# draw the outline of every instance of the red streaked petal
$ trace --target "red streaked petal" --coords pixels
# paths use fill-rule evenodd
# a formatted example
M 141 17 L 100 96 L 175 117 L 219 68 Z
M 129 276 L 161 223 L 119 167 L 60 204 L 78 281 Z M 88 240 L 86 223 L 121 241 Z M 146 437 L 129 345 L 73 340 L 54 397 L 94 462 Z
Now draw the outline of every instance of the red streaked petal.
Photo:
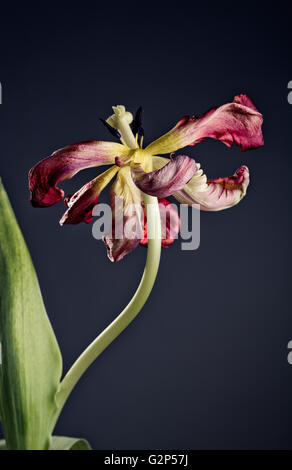
M 160 213 L 162 234 L 161 245 L 164 248 L 168 248 L 174 241 L 176 239 L 180 229 L 180 218 L 176 206 L 169 201 L 169 200 L 165 198 L 158 199 Z M 145 246 L 148 245 L 147 230 L 147 220 L 145 208 L 144 209 L 144 236 L 140 243 L 140 244 Z
M 244 150 L 260 147 L 264 144 L 262 129 L 263 118 L 256 108 L 250 98 L 246 95 L 236 95 L 232 103 L 228 103 L 220 107 L 214 107 L 200 117 L 191 116 L 185 116 L 177 123 L 175 127 L 158 139 L 149 145 L 146 150 L 153 155 L 170 153 L 189 145 L 195 145 L 208 137 L 220 140 L 229 147 L 234 143 L 238 145 Z
M 244 94 L 240 94 L 235 96 L 233 102 L 236 103 L 240 104 L 255 110 L 256 111 L 258 111 L 256 107 L 252 101 L 248 96 Z
M 230 177 L 223 177 L 206 181 L 206 177 L 202 174 L 196 181 L 195 177 L 180 191 L 174 194 L 174 196 L 180 203 L 192 205 L 193 204 L 200 204 L 200 209 L 207 211 L 217 211 L 229 208 L 238 203 L 245 196 L 247 188 L 249 184 L 249 171 L 246 166 L 242 166 Z
M 70 145 L 55 152 L 50 156 L 36 164 L 29 172 L 29 184 L 32 205 L 36 207 L 47 207 L 52 205 L 64 198 L 64 191 L 58 188 L 57 184 L 62 181 L 69 179 L 81 170 L 92 167 L 95 167 L 103 165 L 114 164 L 116 157 L 123 157 L 130 151 L 124 146 L 117 143 L 97 141 L 90 141 Z
M 112 216 L 112 232 L 104 237 L 103 240 L 106 246 L 109 259 L 114 262 L 120 261 L 125 255 L 129 253 L 137 247 L 143 235 L 143 220 L 142 195 L 140 191 L 133 182 L 129 165 L 125 166 L 120 169 L 117 177 L 111 188 L 110 193 Z
M 132 165 L 132 176 L 135 183 L 140 190 L 147 194 L 161 198 L 169 196 L 183 187 L 193 176 L 197 170 L 197 166 L 194 160 L 186 156 L 181 155 L 174 158 L 161 168 L 148 173 L 146 173 L 140 165 Z
M 114 176 L 118 170 L 117 166 L 113 166 L 85 185 L 78 191 L 74 194 L 66 197 L 64 201 L 68 209 L 60 220 L 60 225 L 62 226 L 66 224 L 77 224 L 81 222 L 90 223 L 93 218 L 92 213 L 93 207 L 97 204 L 99 196 L 101 192 Z

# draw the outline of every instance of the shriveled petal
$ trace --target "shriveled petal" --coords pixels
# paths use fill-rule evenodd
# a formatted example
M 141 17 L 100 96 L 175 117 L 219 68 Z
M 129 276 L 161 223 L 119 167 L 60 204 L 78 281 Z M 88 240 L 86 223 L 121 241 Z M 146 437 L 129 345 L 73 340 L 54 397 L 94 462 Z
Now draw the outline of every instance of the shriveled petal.
M 162 236 L 161 243 L 162 248 L 168 248 L 174 241 L 176 239 L 180 229 L 180 218 L 177 210 L 175 205 L 171 203 L 168 199 L 163 198 L 158 200 L 159 204 Z M 148 245 L 147 230 L 147 220 L 145 208 L 144 209 L 144 234 L 143 238 L 140 242 L 140 244 L 145 246 Z
M 78 191 L 74 194 L 65 198 L 65 202 L 68 208 L 60 221 L 60 225 L 62 226 L 66 224 L 77 224 L 81 222 L 90 223 L 93 218 L 92 213 L 93 207 L 97 204 L 100 193 L 111 180 L 118 171 L 118 167 L 113 166 L 85 185 Z
M 52 205 L 64 198 L 64 191 L 58 188 L 57 184 L 62 181 L 69 179 L 82 169 L 104 165 L 115 164 L 115 157 L 124 157 L 130 150 L 126 147 L 118 143 L 95 141 L 89 141 L 71 145 L 56 151 L 50 156 L 36 164 L 29 172 L 29 186 L 31 194 L 31 202 L 34 207 L 47 207 Z
M 130 166 L 125 166 L 120 169 L 116 180 L 111 188 L 110 194 L 112 214 L 112 232 L 104 237 L 103 240 L 107 248 L 108 256 L 111 261 L 116 262 L 120 260 L 127 254 L 131 252 L 136 247 L 143 236 L 143 227 L 144 217 L 142 204 L 143 200 L 141 192 L 134 183 L 131 174 Z
M 214 107 L 200 117 L 190 116 L 183 117 L 176 125 L 173 129 L 149 145 L 146 150 L 153 155 L 170 153 L 189 145 L 195 145 L 208 137 L 220 140 L 229 147 L 234 143 L 240 146 L 242 150 L 261 147 L 264 143 L 261 127 L 263 122 L 262 114 L 259 113 L 255 106 L 247 95 L 237 95 L 232 102 L 219 107 Z
M 180 203 L 192 205 L 193 204 L 200 204 L 200 209 L 207 211 L 217 211 L 229 208 L 238 203 L 245 196 L 247 188 L 249 184 L 249 171 L 246 166 L 242 166 L 230 177 L 223 177 L 206 181 L 206 177 L 203 173 L 195 175 L 189 183 L 180 191 L 174 194 L 174 196 Z
M 161 168 L 148 173 L 146 173 L 140 165 L 132 165 L 132 176 L 135 183 L 140 190 L 147 194 L 161 198 L 166 197 L 183 188 L 188 181 L 193 177 L 197 170 L 197 166 L 195 161 L 189 157 L 180 155 L 170 160 L 166 165 Z

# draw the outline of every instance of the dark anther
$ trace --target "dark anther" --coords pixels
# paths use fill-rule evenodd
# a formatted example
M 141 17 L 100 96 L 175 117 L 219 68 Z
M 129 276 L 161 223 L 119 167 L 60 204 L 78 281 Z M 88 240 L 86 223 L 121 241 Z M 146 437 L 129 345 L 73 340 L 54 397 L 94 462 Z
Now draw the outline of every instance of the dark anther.
M 143 136 L 144 134 L 144 130 L 142 126 L 142 117 L 143 111 L 141 106 L 140 106 L 137 111 L 135 115 L 135 117 L 131 126 L 133 131 L 134 135 L 138 134 L 139 136 Z
M 115 157 L 115 165 L 121 167 L 124 165 L 124 162 L 122 158 L 120 157 Z
M 104 125 L 108 131 L 109 131 L 111 135 L 120 139 L 121 135 L 119 131 L 106 122 L 104 119 L 100 118 L 100 120 Z

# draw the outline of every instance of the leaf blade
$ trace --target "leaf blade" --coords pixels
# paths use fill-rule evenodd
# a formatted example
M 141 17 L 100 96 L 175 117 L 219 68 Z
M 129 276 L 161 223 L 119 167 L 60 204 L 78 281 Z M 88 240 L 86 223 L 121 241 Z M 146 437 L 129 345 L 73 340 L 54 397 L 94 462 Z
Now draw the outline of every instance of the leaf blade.
M 51 442 L 51 444 L 49 450 L 92 450 L 91 446 L 90 445 L 87 440 L 78 438 L 74 438 L 59 436 L 53 436 Z M 7 450 L 6 444 L 5 440 L 0 440 L 0 450 Z
M 49 448 L 50 439 L 49 426 L 51 417 L 56 409 L 55 396 L 60 382 L 62 367 L 62 359 L 57 342 L 45 310 L 37 278 L 32 261 L 3 185 L 0 180 L 0 338 L 2 353 L 2 361 L 0 369 L 0 405 L 2 425 L 8 449 L 27 449 L 36 450 Z
M 91 450 L 91 447 L 87 441 L 88 440 L 78 438 L 74 438 L 59 436 L 53 436 L 50 448 L 50 450 Z

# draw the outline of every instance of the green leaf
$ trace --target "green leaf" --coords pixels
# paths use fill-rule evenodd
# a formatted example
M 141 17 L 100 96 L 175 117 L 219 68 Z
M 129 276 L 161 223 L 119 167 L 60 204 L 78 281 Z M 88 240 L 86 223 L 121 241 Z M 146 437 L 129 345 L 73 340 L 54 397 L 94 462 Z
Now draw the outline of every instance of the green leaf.
M 53 436 L 51 441 L 51 445 L 49 449 L 50 450 L 92 450 L 91 447 L 87 441 L 83 439 L 65 437 Z M 4 440 L 0 440 L 0 450 L 7 450 L 6 444 Z
M 0 440 L 0 450 L 7 450 L 6 444 L 5 440 Z
M 46 313 L 36 274 L 26 245 L 3 186 L 0 179 L 0 340 L 2 361 L 0 367 L 0 405 L 2 425 L 8 449 L 21 450 L 35 450 L 48 449 L 50 444 L 50 424 L 52 416 L 56 409 L 55 396 L 60 382 L 62 366 L 62 359 L 56 339 Z
M 50 450 L 91 450 L 91 448 L 89 444 L 86 440 L 82 439 L 65 437 L 53 436 L 50 448 Z

